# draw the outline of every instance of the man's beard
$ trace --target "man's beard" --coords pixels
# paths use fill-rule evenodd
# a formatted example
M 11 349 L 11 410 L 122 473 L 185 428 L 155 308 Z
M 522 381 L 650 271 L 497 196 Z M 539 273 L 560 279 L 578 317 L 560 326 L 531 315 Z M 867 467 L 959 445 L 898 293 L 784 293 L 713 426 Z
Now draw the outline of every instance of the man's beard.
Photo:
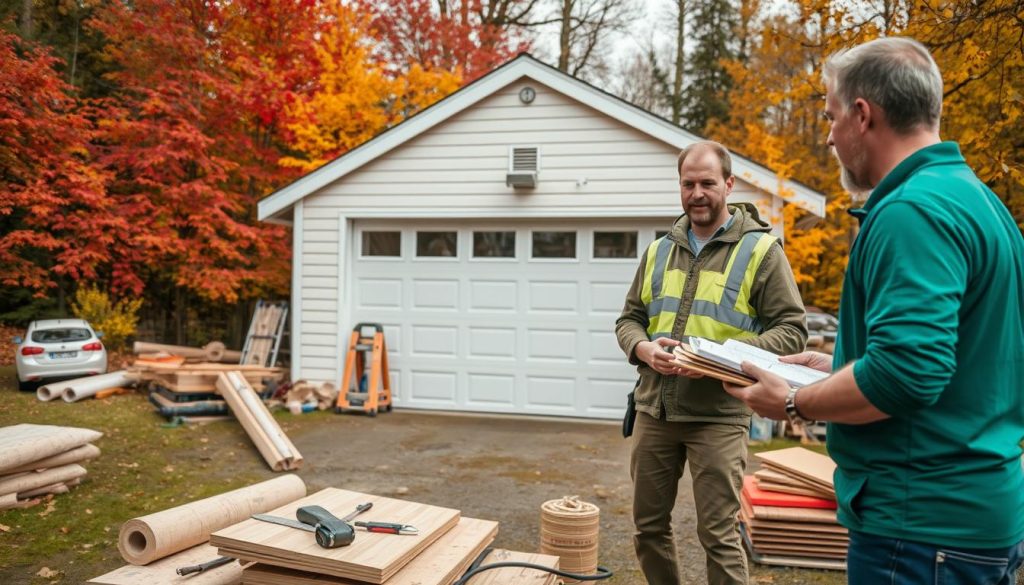
M 721 212 L 722 205 L 717 205 L 714 201 L 709 199 L 707 206 L 696 208 L 707 215 L 699 218 L 693 214 L 694 209 L 693 205 L 689 206 L 686 212 L 689 217 L 692 224 L 701 227 L 708 227 L 715 224 Z
M 835 149 L 836 148 L 832 148 L 832 152 L 839 164 L 841 171 L 840 181 L 842 186 L 850 195 L 853 202 L 859 205 L 867 201 L 873 186 L 869 184 L 866 180 L 858 180 L 852 169 L 844 164 L 840 159 Z M 863 167 L 867 155 L 861 150 L 855 157 L 855 161 L 861 163 L 859 166 Z

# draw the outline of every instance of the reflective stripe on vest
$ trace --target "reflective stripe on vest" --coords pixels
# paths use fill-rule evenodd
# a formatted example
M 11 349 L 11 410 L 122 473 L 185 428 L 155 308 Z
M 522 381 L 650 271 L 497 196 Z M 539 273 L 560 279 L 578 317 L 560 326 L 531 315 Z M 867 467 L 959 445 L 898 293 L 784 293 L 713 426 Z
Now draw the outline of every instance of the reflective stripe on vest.
M 748 303 L 755 275 L 765 256 L 778 238 L 764 233 L 748 233 L 733 247 L 724 272 L 704 271 L 700 272 L 684 335 L 703 337 L 718 341 L 729 339 L 754 337 L 762 331 L 753 307 Z M 668 268 L 676 245 L 665 236 L 649 245 L 641 299 L 647 305 L 649 321 L 648 334 L 651 339 L 671 336 L 685 287 L 685 272 Z

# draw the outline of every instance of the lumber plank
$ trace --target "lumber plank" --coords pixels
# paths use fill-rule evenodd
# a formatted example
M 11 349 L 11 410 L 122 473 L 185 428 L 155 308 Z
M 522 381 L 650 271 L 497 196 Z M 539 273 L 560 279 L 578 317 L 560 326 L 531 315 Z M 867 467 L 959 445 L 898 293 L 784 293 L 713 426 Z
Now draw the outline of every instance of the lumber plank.
M 217 378 L 217 387 L 226 402 L 271 468 L 277 471 L 298 469 L 302 466 L 303 457 L 281 428 L 252 388 L 235 372 L 222 373 Z
M 460 514 L 458 510 L 332 488 L 326 489 L 276 509 L 269 514 L 295 519 L 295 512 L 300 506 L 319 505 L 339 517 L 347 515 L 362 503 L 371 502 L 373 507 L 359 516 L 360 520 L 410 524 L 419 529 L 418 535 L 393 535 L 358 531 L 353 543 L 345 547 L 326 549 L 319 547 L 310 533 L 287 527 L 250 519 L 218 531 L 211 535 L 210 541 L 225 556 L 310 572 L 319 573 L 380 584 L 395 574 L 418 554 L 458 523 Z

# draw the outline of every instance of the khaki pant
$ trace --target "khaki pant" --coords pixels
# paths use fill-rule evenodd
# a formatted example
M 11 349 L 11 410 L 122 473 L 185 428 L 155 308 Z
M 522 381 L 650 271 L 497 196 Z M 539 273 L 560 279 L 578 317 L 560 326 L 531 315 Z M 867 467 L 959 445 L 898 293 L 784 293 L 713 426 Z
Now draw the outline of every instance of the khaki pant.
M 658 420 L 644 413 L 638 413 L 634 429 L 631 471 L 634 487 L 633 515 L 636 529 L 634 543 L 640 565 L 649 585 L 680 585 L 680 577 L 671 520 L 671 516 L 685 464 L 689 462 L 696 508 L 698 537 L 706 553 L 708 581 L 711 585 L 746 584 L 748 576 L 746 559 L 738 527 L 739 495 L 746 463 L 748 430 L 744 425 L 695 422 L 670 422 Z

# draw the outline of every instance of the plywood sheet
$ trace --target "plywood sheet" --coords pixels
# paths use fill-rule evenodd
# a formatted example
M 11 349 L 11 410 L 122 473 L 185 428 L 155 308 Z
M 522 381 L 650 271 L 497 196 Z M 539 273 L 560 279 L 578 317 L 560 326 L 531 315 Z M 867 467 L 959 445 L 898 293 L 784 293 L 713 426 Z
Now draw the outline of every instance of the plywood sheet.
M 828 500 L 835 501 L 835 494 L 822 489 L 807 488 L 794 486 L 790 484 L 779 484 L 763 481 L 758 481 L 756 486 L 765 491 L 814 497 Z
M 502 568 L 485 571 L 473 577 L 468 581 L 467 585 L 548 585 L 556 582 L 559 577 L 555 574 L 534 569 L 519 567 L 504 567 Z M 559 568 L 559 557 L 550 555 L 512 551 L 501 549 L 495 549 L 482 561 L 481 566 L 493 563 L 506 562 L 522 562 L 535 564 L 555 569 Z
M 0 428 L 0 474 L 50 456 L 56 455 L 92 442 L 102 437 L 102 432 L 81 428 L 49 425 L 19 424 Z
M 801 447 L 794 447 L 785 449 L 763 452 L 754 455 L 774 469 L 784 473 L 789 473 L 803 478 L 834 491 L 833 476 L 837 464 L 829 457 Z
M 395 574 L 418 554 L 458 523 L 460 514 L 457 510 L 332 488 L 328 488 L 274 510 L 269 514 L 293 518 L 299 506 L 320 505 L 339 517 L 347 515 L 362 503 L 373 502 L 373 508 L 360 515 L 359 520 L 410 524 L 419 529 L 418 535 L 398 535 L 371 533 L 359 530 L 353 543 L 344 547 L 325 549 L 318 546 L 310 533 L 292 528 L 250 519 L 214 533 L 209 540 L 226 556 L 299 570 L 371 582 L 380 584 Z
M 205 563 L 218 557 L 216 549 L 208 544 L 202 544 L 164 558 L 146 566 L 127 565 L 91 580 L 87 583 L 110 585 L 233 585 L 241 583 L 243 567 L 238 561 L 233 561 L 225 565 L 187 576 L 180 576 L 175 573 L 177 568 Z
M 788 508 L 769 506 L 754 506 L 741 494 L 741 513 L 751 520 L 756 525 L 760 522 L 779 522 L 812 524 L 818 526 L 839 528 L 846 531 L 837 523 L 836 512 L 831 510 Z
M 387 581 L 387 585 L 449 585 L 462 575 L 472 562 L 495 537 L 498 527 L 496 522 L 461 517 L 458 524 L 425 549 Z M 300 571 L 260 563 L 256 563 L 244 570 L 243 581 L 246 585 L 362 585 L 360 581 L 339 577 Z
M 822 569 L 845 571 L 846 567 L 845 559 L 837 559 L 817 558 L 794 555 L 758 552 L 752 545 L 750 540 L 741 524 L 741 532 L 745 546 L 750 554 L 751 560 L 757 563 L 767 565 Z

